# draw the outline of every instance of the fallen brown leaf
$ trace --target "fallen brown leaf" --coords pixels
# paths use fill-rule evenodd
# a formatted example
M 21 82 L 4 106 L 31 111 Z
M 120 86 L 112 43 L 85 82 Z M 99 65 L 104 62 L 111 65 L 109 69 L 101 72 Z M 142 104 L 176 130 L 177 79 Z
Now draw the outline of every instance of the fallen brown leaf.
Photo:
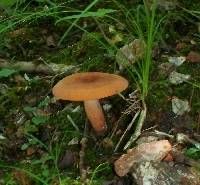
M 176 47 L 176 51 L 181 51 L 181 50 L 186 48 L 187 46 L 187 44 L 185 43 L 177 43 Z
M 186 58 L 187 61 L 194 63 L 199 63 L 200 61 L 200 54 L 196 52 L 192 51 L 191 51 Z
M 46 40 L 46 45 L 49 47 L 55 47 L 56 45 L 56 43 L 54 37 L 51 35 L 47 37 Z
M 30 179 L 25 173 L 26 172 L 15 170 L 14 170 L 12 174 L 13 174 L 13 179 L 17 181 L 19 181 L 17 182 L 21 185 L 31 185 L 32 183 Z
M 9 36 L 14 38 L 18 36 L 21 36 L 26 34 L 26 28 L 21 28 L 17 29 L 13 31 L 9 32 Z
M 26 151 L 27 156 L 30 156 L 35 153 L 35 149 L 33 147 L 29 147 Z
M 77 154 L 74 152 L 70 150 L 66 150 L 65 154 L 62 157 L 58 165 L 60 169 L 65 169 L 65 168 L 73 166 L 77 161 Z

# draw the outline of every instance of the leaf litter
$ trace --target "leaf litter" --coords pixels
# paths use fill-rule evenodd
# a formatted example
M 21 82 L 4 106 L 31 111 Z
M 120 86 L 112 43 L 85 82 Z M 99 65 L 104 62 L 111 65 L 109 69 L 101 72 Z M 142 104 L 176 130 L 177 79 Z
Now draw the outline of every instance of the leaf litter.
M 175 71 L 174 71 L 170 73 L 169 78 L 169 82 L 175 85 L 177 85 L 187 81 L 192 77 L 189 75 L 182 74 Z
M 187 100 L 182 100 L 174 96 L 171 101 L 172 103 L 172 110 L 175 114 L 179 116 L 184 114 L 185 113 L 190 111 L 191 109 L 190 104 L 189 106 L 189 101 Z
M 49 65 L 40 65 L 42 67 L 46 66 L 44 71 L 40 70 L 36 71 L 34 67 L 31 71 L 22 70 L 20 73 L 24 71 L 26 72 L 24 78 L 27 79 L 23 81 L 17 80 L 19 85 L 23 86 L 23 82 L 27 86 L 26 91 L 22 93 L 20 92 L 17 94 L 23 97 L 24 93 L 28 94 L 31 91 L 38 98 L 34 98 L 30 106 L 30 96 L 28 96 L 28 102 L 25 98 L 21 101 L 22 105 L 17 105 L 20 107 L 18 111 L 23 110 L 23 107 L 30 107 L 24 109 L 25 114 L 24 118 L 19 122 L 21 124 L 11 125 L 15 120 L 11 118 L 16 116 L 17 113 L 10 109 L 5 123 L 3 122 L 3 131 L 5 124 L 10 124 L 7 130 L 6 128 L 8 134 L 6 136 L 6 130 L 0 137 L 1 141 L 6 140 L 3 138 L 10 139 L 15 142 L 15 138 L 17 134 L 21 140 L 18 144 L 14 142 L 13 146 L 17 149 L 19 149 L 21 145 L 23 152 L 25 151 L 25 156 L 20 157 L 28 157 L 24 159 L 31 161 L 35 156 L 39 157 L 51 151 L 53 146 L 57 145 L 56 141 L 64 140 L 62 147 L 63 147 L 63 153 L 58 155 L 61 156 L 59 166 L 63 173 L 66 173 L 68 176 L 68 167 L 73 167 L 77 168 L 77 165 L 81 165 L 81 171 L 82 179 L 88 178 L 85 175 L 85 170 L 88 176 L 90 175 L 91 171 L 87 171 L 88 166 L 92 166 L 96 159 L 103 159 L 110 160 L 113 156 L 117 162 L 115 155 L 113 154 L 117 154 L 111 151 L 115 146 L 115 139 L 123 136 L 124 128 L 127 123 L 127 117 L 129 121 L 131 118 L 127 116 L 132 116 L 133 112 L 132 110 L 131 114 L 123 116 L 126 118 L 123 120 L 121 126 L 119 123 L 119 127 L 115 135 L 113 135 L 117 138 L 107 140 L 105 139 L 103 140 L 103 144 L 99 145 L 99 138 L 95 138 L 93 134 L 89 135 L 87 126 L 83 127 L 78 123 L 86 121 L 82 119 L 82 113 L 80 109 L 81 105 L 76 104 L 75 108 L 69 111 L 64 108 L 69 103 L 64 103 L 60 100 L 61 101 L 56 101 L 44 100 L 47 94 L 47 91 L 44 95 L 42 92 L 39 92 L 42 86 L 38 88 L 34 89 L 32 88 L 42 79 L 47 77 L 41 75 L 41 78 L 34 78 L 31 73 L 43 73 L 47 75 L 55 75 L 54 78 L 50 78 L 44 82 L 52 84 L 59 79 L 61 75 L 65 75 L 67 71 L 71 71 L 72 68 L 74 68 L 74 63 L 72 66 L 60 64 L 54 64 L 50 62 Z M 129 173 L 134 177 L 139 185 L 148 181 L 141 181 L 142 174 L 146 171 L 151 171 L 152 173 L 148 172 L 151 176 L 143 176 L 145 180 L 150 179 L 161 169 L 163 169 L 163 165 L 165 165 L 163 172 L 170 174 L 170 170 L 176 173 L 178 171 L 173 171 L 174 166 L 173 165 L 174 156 L 169 152 L 166 156 L 171 156 L 171 161 L 166 162 L 171 162 L 170 165 L 163 163 L 159 158 L 159 163 L 155 161 L 144 161 L 148 158 L 152 158 L 155 159 L 157 154 L 153 156 L 154 152 L 154 148 L 151 142 L 147 143 L 143 140 L 140 146 L 140 144 L 130 150 L 127 154 L 123 154 L 122 156 L 129 161 L 130 160 L 127 156 L 133 159 L 137 162 L 128 164 L 135 170 L 130 169 L 128 165 L 126 159 L 120 164 L 125 166 L 124 169 Z M 115 27 L 110 27 L 109 31 L 111 35 L 111 42 L 114 44 L 119 44 L 119 46 L 122 46 L 120 50 L 121 54 L 117 53 L 116 58 L 117 62 L 121 68 L 128 67 L 143 59 L 144 55 L 144 51 L 146 48 L 146 43 L 140 39 L 136 39 L 132 42 L 122 45 L 125 41 L 126 37 L 123 33 L 125 29 L 121 30 L 119 33 Z M 165 97 L 169 95 L 169 91 L 171 96 L 176 90 L 176 88 L 182 88 L 181 83 L 189 81 L 194 74 L 189 75 L 176 72 L 176 69 L 187 61 L 192 63 L 199 63 L 198 49 L 194 48 L 195 53 L 189 53 L 185 58 L 180 53 L 181 57 L 168 57 L 168 64 L 166 72 L 170 83 L 178 86 L 167 86 L 165 83 Z M 178 98 L 174 96 L 171 100 L 172 107 L 172 111 L 175 115 L 179 117 L 183 116 L 191 111 L 191 103 L 183 98 Z M 91 12 L 89 11 L 84 14 L 78 14 L 69 16 L 67 20 L 94 17 L 98 18 L 99 17 L 103 18 L 116 11 L 110 9 L 99 9 L 95 12 L 96 11 Z M 110 119 L 110 117 L 108 118 L 111 123 L 110 127 L 115 126 L 115 122 L 118 117 L 119 113 L 123 107 L 124 103 L 121 108 L 119 105 L 122 103 L 115 103 L 112 99 L 109 103 L 110 107 L 106 108 L 106 103 L 104 106 L 105 110 L 109 109 L 109 111 L 114 118 Z M 161 11 L 169 11 L 175 8 L 177 4 L 171 1 L 159 1 L 159 7 Z M 42 150 L 42 147 L 38 145 L 37 149 L 37 142 L 27 138 L 26 133 L 32 134 L 42 140 L 48 144 L 49 150 Z M 49 48 L 53 49 L 57 49 L 57 38 L 51 38 L 56 34 L 51 33 L 49 37 L 46 37 L 46 44 Z M 12 79 L 13 75 L 15 77 L 15 73 L 10 70 L 16 70 L 16 73 L 19 73 L 18 69 L 8 69 L 11 71 L 3 71 L 3 73 L 0 73 L 3 80 L 6 78 L 10 77 L 9 83 L 15 83 Z M 76 137 L 77 131 L 75 130 L 80 131 L 84 130 L 84 134 L 89 138 L 87 143 L 88 145 L 81 146 L 80 150 L 80 137 Z M 197 154 L 199 151 L 199 146 L 198 142 L 192 143 L 188 141 L 182 144 L 187 145 L 192 145 L 197 148 L 189 150 L 189 155 Z M 51 136 L 47 140 L 43 140 L 42 137 L 41 131 L 46 132 L 45 128 L 49 128 Z M 170 134 L 173 136 L 175 131 L 170 131 L 172 132 L 161 135 L 164 139 L 169 138 L 171 145 L 177 145 L 174 142 L 174 136 L 173 138 L 166 137 Z M 149 127 L 145 132 L 143 131 L 139 132 L 140 139 L 143 134 L 149 134 L 151 130 L 154 130 L 154 127 Z M 50 161 L 49 164 L 44 162 L 45 167 L 44 169 L 46 178 L 50 174 L 48 170 L 46 170 L 48 165 L 52 166 Z M 79 164 L 78 163 L 77 156 L 78 152 L 73 153 L 76 149 L 84 154 L 79 156 L 80 160 Z M 94 160 L 89 154 L 94 151 L 98 154 Z M 163 145 L 159 147 L 158 142 L 163 141 L 162 140 L 158 141 L 154 141 L 158 150 L 162 149 Z M 72 124 L 69 124 L 70 120 L 73 123 L 77 123 L 77 128 L 71 128 Z M 67 132 L 67 139 L 62 135 L 65 129 Z M 14 178 L 20 183 L 24 184 L 23 180 L 18 180 L 21 178 Z M 80 51 L 80 59 L 86 51 Z M 91 66 L 86 66 L 87 70 L 94 70 Z M 71 136 L 69 132 L 76 132 L 75 136 Z M 160 99 L 159 89 L 155 90 L 159 93 L 154 96 L 158 96 Z M 51 109 L 50 114 L 46 114 L 46 110 L 48 110 Z M 4 96 L 8 93 L 7 91 L 1 94 Z M 151 109 L 151 104 L 147 105 L 148 109 Z M 74 114 L 78 114 L 77 118 L 72 116 Z M 106 153 L 103 149 L 107 149 L 110 151 Z M 163 108 L 157 107 L 158 112 Z M 110 174 L 114 171 L 108 173 L 106 171 L 102 173 Z M 150 93 L 150 97 L 151 99 L 154 95 Z M 99 174 L 94 174 L 95 179 Z M 90 157 L 93 162 L 90 164 Z M 9 91 L 13 88 L 9 86 Z M 112 113 L 116 111 L 116 116 Z M 123 180 L 119 181 L 126 184 Z M 158 101 L 154 101 L 155 106 L 157 102 Z M 8 105 L 11 101 L 9 100 L 5 100 L 9 102 Z M 141 145 L 144 145 L 143 150 L 141 146 Z M 195 42 L 195 46 L 197 46 L 197 42 Z M 173 130 L 173 126 L 169 127 Z M 157 174 L 158 180 L 160 176 Z M 19 66 L 23 63 L 19 63 L 18 66 Z M 129 133 L 132 132 L 132 127 Z M 151 1 L 149 1 L 149 2 L 151 7 Z M 159 131 L 159 133 L 165 133 L 160 131 Z M 138 162 L 138 160 L 140 163 L 138 167 Z M 148 120 L 147 121 L 147 128 L 148 126 Z M 180 149 L 183 150 L 184 146 Z M 120 108 L 118 111 L 118 105 Z M 158 121 L 159 117 L 158 115 L 157 119 Z M 113 164 L 113 158 L 111 161 Z M 169 168 L 171 164 L 172 168 Z M 15 34 L 18 35 L 17 31 Z M 91 65 L 94 63 L 90 62 Z M 155 122 L 156 127 L 157 122 Z M 139 137 L 137 135 L 136 139 Z M 67 148 L 65 150 L 65 145 Z M 140 151 L 138 153 L 135 151 Z M 55 179 L 55 184 L 57 183 Z M 194 139 L 192 134 L 191 138 L 192 137 Z M 85 23 L 86 25 L 89 23 Z M 104 55 L 105 53 L 100 55 Z M 40 102 L 38 105 L 38 101 Z M 90 151 L 88 152 L 88 148 Z M 138 175 L 140 172 L 140 176 Z M 153 185 L 157 185 L 156 183 Z M 74 70 L 76 72 L 78 71 Z

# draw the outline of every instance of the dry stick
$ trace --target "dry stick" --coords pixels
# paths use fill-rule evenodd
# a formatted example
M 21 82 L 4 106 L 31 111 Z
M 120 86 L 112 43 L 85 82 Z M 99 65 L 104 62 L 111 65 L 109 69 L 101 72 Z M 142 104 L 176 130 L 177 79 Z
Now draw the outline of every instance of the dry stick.
M 3 68 L 7 68 L 14 69 L 30 73 L 35 73 L 52 74 L 57 74 L 63 72 L 77 71 L 79 66 L 68 65 L 60 64 L 49 63 L 48 65 L 46 64 L 40 63 L 40 61 L 29 61 L 31 62 L 25 61 L 16 61 L 8 62 L 7 60 L 3 59 L 0 58 L 0 67 Z
M 145 129 L 141 132 L 144 132 L 155 129 L 155 128 L 159 126 L 157 125 L 155 125 L 153 126 Z
M 196 148 L 200 149 L 200 143 L 190 138 L 186 135 L 182 133 L 178 133 L 176 137 L 177 142 L 184 143 L 188 143 L 192 144 L 196 146 Z
M 87 178 L 87 170 L 85 170 L 84 166 L 85 150 L 87 142 L 87 138 L 83 137 L 80 142 L 81 146 L 81 149 L 79 153 L 79 159 L 80 157 L 79 162 L 80 176 L 82 183 L 86 184 L 85 183 Z
M 81 132 L 80 131 L 78 127 L 75 123 L 70 115 L 68 113 L 67 118 L 72 125 L 75 129 L 77 132 Z
M 110 139 L 112 139 L 115 133 L 116 132 L 119 125 L 119 123 L 123 118 L 123 117 L 127 114 L 123 113 L 118 120 L 116 126 L 114 128 L 110 137 Z M 129 100 L 131 99 L 127 99 L 120 93 L 118 93 L 119 96 L 129 104 L 132 105 L 133 103 Z
M 0 67 L 5 68 L 7 68 L 19 70 L 27 72 L 32 72 L 48 74 L 54 74 L 54 71 L 50 67 L 43 64 L 41 64 L 37 61 L 34 62 L 34 61 L 27 62 L 23 61 L 17 61 L 9 62 L 3 59 L 0 59 Z
M 173 135 L 167 134 L 167 133 L 156 130 L 154 130 L 154 132 L 156 135 L 165 136 L 172 139 L 175 137 Z
M 200 127 L 200 113 L 198 114 L 197 125 L 197 132 L 199 135 Z
M 192 89 L 191 95 L 189 101 L 190 106 L 192 103 L 192 101 L 194 93 L 194 86 Z
M 125 115 L 124 113 L 122 116 L 121 115 L 117 122 L 113 129 L 112 128 L 112 133 L 110 137 L 110 141 L 112 139 L 114 135 L 118 128 L 120 122 Z
M 120 93 L 118 93 L 119 96 L 128 103 L 131 104 L 132 104 L 131 99 L 126 98 Z
M 118 149 L 118 148 L 120 145 L 122 141 L 127 133 L 131 128 L 133 124 L 138 116 L 140 112 L 141 111 L 137 111 L 135 115 L 132 120 L 128 126 L 120 139 L 117 144 L 114 150 L 115 153 Z
M 140 112 L 140 116 L 138 122 L 136 126 L 135 132 L 134 133 L 124 147 L 124 151 L 125 150 L 129 147 L 130 147 L 131 144 L 140 136 L 143 124 L 146 118 L 147 110 L 147 108 L 145 102 L 143 102 L 143 107 L 144 109 Z

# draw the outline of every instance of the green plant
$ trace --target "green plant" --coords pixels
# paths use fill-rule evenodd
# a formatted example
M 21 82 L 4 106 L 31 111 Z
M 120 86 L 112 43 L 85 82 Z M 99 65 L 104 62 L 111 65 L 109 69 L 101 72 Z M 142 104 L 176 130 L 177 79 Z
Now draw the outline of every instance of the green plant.
M 1 0 L 0 4 L 0 8 L 6 9 L 10 8 L 15 5 L 17 5 L 15 6 L 19 5 L 25 1 L 26 0 Z
M 122 7 L 120 3 L 114 0 L 112 1 L 119 7 L 126 18 L 127 25 L 127 32 L 131 34 L 133 38 L 138 38 L 146 43 L 144 58 L 140 61 L 136 62 L 134 65 L 126 67 L 132 79 L 137 85 L 140 90 L 141 98 L 143 105 L 143 110 L 140 115 L 138 119 L 138 123 L 135 130 L 135 133 L 131 139 L 136 139 L 139 135 L 140 132 L 147 113 L 145 99 L 148 93 L 149 87 L 149 80 L 151 68 L 152 60 L 152 52 L 155 40 L 160 38 L 159 36 L 158 38 L 160 26 L 163 22 L 168 16 L 168 15 L 159 18 L 156 13 L 157 4 L 157 0 L 153 0 L 151 7 L 147 5 L 145 0 L 143 1 L 143 5 L 138 5 L 138 7 L 132 9 L 128 9 L 124 7 Z M 85 17 L 92 15 L 98 24 L 95 14 L 87 14 L 88 8 L 87 11 L 82 13 L 76 17 L 75 21 L 71 22 L 71 26 L 66 32 L 63 36 L 60 41 L 62 42 L 63 39 L 69 32 L 72 28 L 74 26 L 89 34 L 87 30 L 79 26 L 77 23 L 80 18 Z M 117 23 L 121 22 L 113 16 L 108 14 L 105 18 L 109 18 Z M 97 39 L 99 38 L 94 37 L 97 41 L 101 43 L 103 47 L 105 47 L 110 53 L 111 49 L 106 46 L 103 42 Z M 105 39 L 113 50 L 118 48 L 113 44 L 105 37 Z M 66 17 L 62 20 L 68 20 Z
M 109 169 L 110 167 L 109 168 L 109 164 L 110 163 L 106 162 L 104 163 L 103 163 L 97 166 L 93 172 L 92 171 L 92 175 L 89 181 L 88 185 L 93 185 L 95 181 L 95 177 L 99 172 Z
M 95 12 L 89 12 L 89 11 L 94 5 L 98 3 L 98 0 L 96 0 L 91 3 L 83 10 L 81 11 L 72 9 L 68 7 L 67 11 L 66 8 L 65 4 L 56 4 L 49 1 L 50 7 L 48 7 L 48 9 L 41 10 L 41 9 L 34 11 L 28 9 L 28 5 L 26 5 L 24 9 L 17 11 L 14 12 L 13 15 L 0 21 L 1 25 L 0 26 L 0 33 L 8 32 L 9 31 L 21 25 L 24 25 L 38 20 L 39 19 L 50 17 L 54 18 L 56 20 L 56 24 L 60 22 L 65 21 L 70 22 L 70 25 L 66 32 L 63 35 L 60 40 L 59 44 L 60 44 L 74 26 L 81 18 L 94 17 L 102 17 L 106 15 L 107 14 L 114 12 L 114 10 L 110 9 L 99 9 Z M 14 2 L 14 0 L 12 5 L 13 5 L 17 2 Z M 40 2 L 44 2 L 45 1 L 41 1 L 37 0 Z M 70 20 L 75 20 L 71 22 L 70 21 Z
M 16 73 L 16 71 L 12 69 L 11 69 L 4 68 L 0 70 L 0 78 L 6 77 L 10 77 L 12 74 Z
M 166 17 L 166 16 L 163 17 L 159 20 L 156 13 L 157 4 L 157 0 L 153 0 L 153 2 L 150 7 L 147 5 L 145 0 L 143 1 L 144 5 L 139 5 L 137 8 L 128 10 L 123 10 L 126 15 L 128 24 L 134 36 L 135 34 L 136 38 L 138 38 L 144 41 L 145 41 L 146 44 L 144 57 L 142 61 L 138 61 L 135 65 L 128 67 L 128 69 L 129 73 L 140 89 L 141 93 L 141 97 L 142 101 L 145 101 L 145 97 L 147 96 L 149 87 L 149 79 L 152 61 L 152 53 L 155 39 L 156 39 L 161 24 Z M 138 80 L 135 80 L 136 76 Z
M 44 115 L 38 114 L 37 109 L 47 106 L 50 101 L 49 97 L 47 96 L 44 100 L 39 103 L 37 107 L 24 107 L 24 111 L 27 113 L 31 113 L 33 117 L 32 117 L 31 121 L 34 125 L 38 126 L 37 125 L 45 124 L 48 121 L 49 117 L 48 115 Z
M 133 37 L 138 38 L 142 41 L 144 41 L 146 45 L 143 59 L 136 62 L 132 65 L 126 68 L 133 81 L 137 84 L 137 88 L 139 88 L 140 92 L 140 98 L 142 102 L 143 109 L 137 119 L 137 123 L 133 134 L 128 142 L 123 149 L 126 149 L 137 139 L 141 132 L 142 127 L 146 117 L 147 111 L 145 100 L 148 94 L 149 86 L 149 81 L 151 69 L 152 61 L 152 56 L 153 48 L 155 40 L 159 38 L 158 35 L 160 34 L 158 33 L 161 23 L 168 17 L 166 16 L 161 17 L 163 18 L 159 18 L 156 13 L 157 7 L 157 0 L 153 0 L 151 6 L 148 5 L 145 0 L 143 0 L 143 5 L 139 5 L 135 8 L 129 9 L 120 6 L 118 2 L 114 0 L 115 4 L 119 6 L 126 17 L 126 20 L 129 33 L 131 33 Z
M 190 147 L 192 148 L 188 148 L 185 152 L 185 154 L 189 157 L 193 159 L 200 159 L 200 148 L 194 147 Z
M 80 15 L 76 17 L 77 18 L 73 21 L 71 25 L 66 31 L 61 38 L 59 42 L 59 44 L 61 44 L 63 40 L 71 30 L 74 26 L 75 24 L 76 26 L 80 18 L 84 16 L 84 14 L 88 14 L 87 13 L 93 6 L 99 2 L 99 0 L 95 0 L 89 4 L 83 11 L 81 11 Z
M 21 171 L 26 174 L 32 179 L 36 182 L 38 182 L 43 185 L 48 185 L 48 183 L 37 175 L 36 175 L 32 172 L 28 170 L 20 168 L 20 167 L 3 164 L 1 161 L 0 166 L 0 168 L 8 170 L 12 169 L 16 170 Z M 10 180 L 9 184 L 10 183 L 9 185 L 13 183 L 14 184 L 15 184 L 14 179 L 13 181 L 10 177 L 9 182 Z M 5 175 L 9 175 L 7 174 L 9 173 L 5 174 Z
M 4 179 L 8 179 L 6 181 L 7 183 L 9 178 L 9 182 L 8 185 L 15 185 L 16 183 L 15 181 L 10 174 L 12 174 L 13 170 L 15 170 L 21 172 L 29 178 L 34 183 L 40 185 L 38 184 L 47 185 L 53 183 L 54 181 L 59 182 L 60 185 L 64 183 L 65 182 L 70 182 L 70 184 L 81 184 L 79 180 L 73 180 L 73 179 L 69 177 L 65 178 L 60 171 L 58 167 L 58 161 L 62 150 L 62 146 L 65 139 L 69 136 L 69 132 L 65 132 L 61 140 L 57 141 L 54 146 L 48 146 L 44 143 L 31 134 L 27 134 L 27 138 L 29 138 L 28 140 L 32 139 L 31 143 L 26 143 L 22 145 L 22 149 L 26 149 L 28 147 L 32 144 L 37 144 L 37 146 L 41 146 L 46 152 L 38 158 L 35 157 L 31 159 L 31 165 L 27 162 L 22 162 L 12 165 L 6 164 L 2 162 L 0 162 L 0 169 L 2 169 L 6 172 L 4 178 Z

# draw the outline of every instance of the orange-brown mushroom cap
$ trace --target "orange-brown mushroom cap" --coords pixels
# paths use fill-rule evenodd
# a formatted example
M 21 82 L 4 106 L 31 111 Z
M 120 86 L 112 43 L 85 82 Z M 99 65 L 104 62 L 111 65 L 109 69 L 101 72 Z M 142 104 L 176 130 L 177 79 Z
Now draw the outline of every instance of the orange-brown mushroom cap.
M 54 96 L 60 99 L 67 100 L 78 101 L 82 101 L 95 99 L 99 99 L 117 94 L 126 89 L 128 85 L 128 81 L 124 78 L 118 75 L 105 73 L 97 72 L 88 72 L 86 73 L 76 73 L 72 75 L 66 77 L 60 81 L 54 86 L 52 91 L 53 91 Z

